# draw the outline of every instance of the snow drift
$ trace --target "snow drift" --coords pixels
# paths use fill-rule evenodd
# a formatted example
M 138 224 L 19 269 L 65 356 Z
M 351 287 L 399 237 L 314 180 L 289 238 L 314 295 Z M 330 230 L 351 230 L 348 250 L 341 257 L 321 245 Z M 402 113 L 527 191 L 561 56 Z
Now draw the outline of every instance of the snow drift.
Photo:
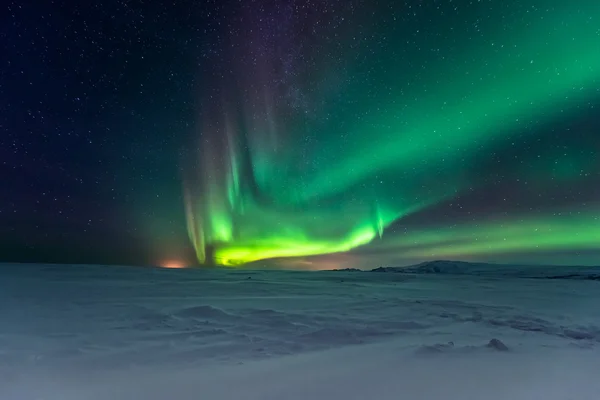
M 543 399 L 596 398 L 600 385 L 595 377 L 600 367 L 600 321 L 598 281 L 583 279 L 529 279 L 555 276 L 560 271 L 509 266 L 500 272 L 489 272 L 490 266 L 435 263 L 404 269 L 402 273 L 312 272 L 221 270 L 166 270 L 150 268 L 82 266 L 2 265 L 0 281 L 0 398 L 5 399 L 229 399 L 436 399 Z

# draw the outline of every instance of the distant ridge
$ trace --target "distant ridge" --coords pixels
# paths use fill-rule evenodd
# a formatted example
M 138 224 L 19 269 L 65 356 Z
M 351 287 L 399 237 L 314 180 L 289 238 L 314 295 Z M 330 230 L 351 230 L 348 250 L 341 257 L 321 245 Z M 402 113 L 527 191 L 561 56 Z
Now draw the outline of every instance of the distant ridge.
M 441 260 L 437 260 L 404 267 L 381 267 L 373 269 L 367 272 L 388 273 L 418 274 L 457 275 L 467 275 L 487 277 L 505 277 L 539 279 L 563 279 L 586 280 L 595 280 L 600 281 L 600 267 L 578 266 L 554 266 L 532 265 L 518 265 L 483 263 L 474 263 L 461 261 Z
M 346 268 L 342 269 L 334 269 L 330 271 L 341 272 L 363 272 L 365 271 L 355 268 Z

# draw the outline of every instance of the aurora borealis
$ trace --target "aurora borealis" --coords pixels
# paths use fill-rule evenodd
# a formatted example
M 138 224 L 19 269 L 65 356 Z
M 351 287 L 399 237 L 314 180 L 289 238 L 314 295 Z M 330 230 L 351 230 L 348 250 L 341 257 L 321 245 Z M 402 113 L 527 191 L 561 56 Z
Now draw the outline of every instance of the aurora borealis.
M 403 0 L 180 0 L 166 7 L 143 0 L 108 0 L 102 4 L 69 1 L 10 4 L 2 30 L 4 62 L 0 79 L 0 261 L 185 266 L 265 266 L 314 269 L 403 265 L 435 259 L 516 263 L 600 264 L 600 5 L 594 0 Z
M 184 189 L 188 231 L 200 262 L 237 265 L 259 260 L 332 254 L 393 254 L 394 259 L 466 258 L 485 259 L 519 253 L 544 254 L 562 250 L 585 252 L 600 249 L 599 124 L 593 118 L 600 100 L 600 5 L 594 1 L 508 1 L 392 2 L 300 2 L 290 1 L 250 2 L 228 9 L 227 18 L 233 22 L 227 34 L 228 52 L 213 67 L 213 78 L 202 92 L 198 134 L 200 151 L 186 169 Z

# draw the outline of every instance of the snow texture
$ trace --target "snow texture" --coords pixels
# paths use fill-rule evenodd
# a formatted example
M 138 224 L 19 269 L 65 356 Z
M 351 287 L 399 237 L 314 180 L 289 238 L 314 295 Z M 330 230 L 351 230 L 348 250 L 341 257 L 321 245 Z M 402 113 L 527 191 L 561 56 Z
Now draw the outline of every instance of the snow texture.
M 0 399 L 74 400 L 101 399 L 280 399 L 401 399 L 597 399 L 600 392 L 600 283 L 592 279 L 598 272 L 592 268 L 494 266 L 443 261 L 406 268 L 385 268 L 378 273 L 349 271 L 309 272 L 226 270 L 174 270 L 134 267 L 40 265 L 0 265 Z

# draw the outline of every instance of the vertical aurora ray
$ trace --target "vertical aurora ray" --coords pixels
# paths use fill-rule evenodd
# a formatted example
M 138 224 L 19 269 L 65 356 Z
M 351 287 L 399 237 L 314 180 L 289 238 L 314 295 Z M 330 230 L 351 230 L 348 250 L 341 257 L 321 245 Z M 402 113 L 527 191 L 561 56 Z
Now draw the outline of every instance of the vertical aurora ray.
M 405 36 L 410 23 L 394 24 L 386 9 L 365 5 L 349 13 L 346 24 L 361 29 L 335 31 L 341 20 L 337 17 L 322 16 L 318 23 L 286 2 L 265 5 L 264 9 L 241 13 L 232 19 L 243 21 L 230 38 L 232 49 L 225 68 L 220 66 L 215 87 L 221 101 L 216 101 L 212 91 L 205 96 L 199 159 L 186 178 L 185 197 L 188 232 L 200 261 L 233 266 L 268 258 L 305 256 L 350 251 L 358 247 L 402 251 L 408 256 L 446 256 L 560 248 L 594 247 L 599 243 L 596 227 L 584 228 L 584 218 L 563 219 L 545 233 L 529 238 L 536 228 L 551 220 L 531 215 L 520 222 L 507 218 L 507 224 L 476 223 L 449 230 L 443 226 L 424 230 L 408 238 L 394 231 L 404 218 L 448 200 L 489 180 L 491 175 L 477 161 L 501 147 L 540 134 L 535 128 L 577 113 L 600 98 L 600 4 L 590 0 L 576 2 L 530 0 L 523 2 L 494 2 L 493 17 L 476 19 L 478 36 L 466 28 L 454 30 L 450 19 L 443 25 L 427 27 L 426 38 L 408 43 Z M 581 164 L 578 153 L 567 149 L 569 164 L 559 172 L 567 183 L 577 179 L 582 170 L 596 168 L 595 157 Z M 549 152 L 526 165 L 545 165 L 556 157 Z M 541 186 L 555 178 L 552 173 L 534 173 Z M 355 47 L 356 36 L 371 37 Z M 599 209 L 588 211 L 588 219 L 600 215 Z M 521 168 L 520 176 L 531 174 L 531 169 Z M 363 58 L 375 42 L 379 47 Z M 403 57 L 411 51 L 414 61 Z M 483 6 L 460 4 L 462 8 L 477 7 Z M 429 49 L 448 45 L 434 53 Z M 414 30 L 423 29 L 415 21 Z

